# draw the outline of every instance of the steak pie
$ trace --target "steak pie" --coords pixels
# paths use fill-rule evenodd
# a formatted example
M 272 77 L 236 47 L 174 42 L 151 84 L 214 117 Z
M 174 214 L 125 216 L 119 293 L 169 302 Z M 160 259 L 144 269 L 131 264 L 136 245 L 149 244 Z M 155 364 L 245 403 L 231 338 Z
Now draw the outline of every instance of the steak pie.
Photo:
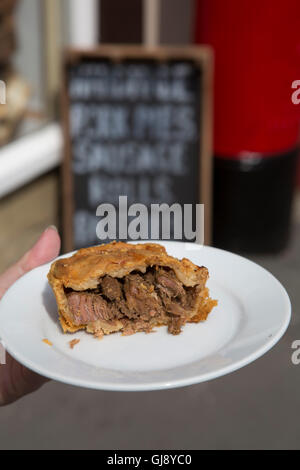
M 69 258 L 60 259 L 52 263 L 48 278 L 56 297 L 60 321 L 64 332 L 73 332 L 82 329 L 99 337 L 118 331 L 126 335 L 140 331 L 149 332 L 156 326 L 166 325 L 169 332 L 175 335 L 180 333 L 183 325 L 188 322 L 197 322 L 205 320 L 217 301 L 211 299 L 206 284 L 208 277 L 207 267 L 198 267 L 186 258 L 180 260 L 168 255 L 164 247 L 155 243 L 137 244 L 129 244 L 122 242 L 112 242 L 112 243 L 81 249 Z

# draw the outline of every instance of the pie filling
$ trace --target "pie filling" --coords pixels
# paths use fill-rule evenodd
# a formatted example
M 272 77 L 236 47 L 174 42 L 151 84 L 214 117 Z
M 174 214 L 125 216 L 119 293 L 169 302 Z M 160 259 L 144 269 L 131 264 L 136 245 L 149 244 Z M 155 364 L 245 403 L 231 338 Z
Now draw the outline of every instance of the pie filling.
M 107 275 L 100 279 L 97 288 L 80 292 L 67 288 L 65 290 L 72 319 L 74 325 L 88 325 L 90 330 L 98 324 L 104 321 L 106 325 L 113 327 L 118 324 L 118 330 L 122 330 L 124 334 L 131 334 L 137 331 L 143 331 L 150 332 L 154 325 L 162 324 L 167 325 L 170 333 L 179 334 L 182 326 L 191 316 L 199 290 L 199 286 L 187 287 L 180 282 L 171 268 L 155 266 L 150 268 L 144 273 L 135 271 L 122 278 L 114 278 Z

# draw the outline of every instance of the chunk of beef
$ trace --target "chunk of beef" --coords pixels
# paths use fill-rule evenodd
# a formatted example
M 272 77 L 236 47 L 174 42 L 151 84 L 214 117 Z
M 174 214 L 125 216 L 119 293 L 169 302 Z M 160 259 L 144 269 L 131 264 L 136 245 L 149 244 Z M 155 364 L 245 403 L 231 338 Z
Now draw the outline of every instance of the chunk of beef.
M 103 294 L 111 301 L 116 300 L 121 300 L 123 297 L 122 291 L 122 287 L 120 283 L 117 279 L 110 276 L 104 276 L 100 281 L 100 282 L 102 289 Z
M 168 328 L 168 332 L 174 335 L 176 335 L 180 334 L 181 330 L 182 323 L 181 319 L 177 317 L 178 318 L 172 318 L 169 323 Z
M 82 292 L 66 291 L 69 307 L 75 325 L 90 323 L 100 319 L 108 321 L 113 320 L 120 320 L 124 323 L 123 334 L 130 334 L 135 331 L 150 331 L 154 323 L 168 324 L 170 333 L 178 335 L 182 324 L 186 321 L 191 305 L 194 301 L 193 296 L 193 289 L 190 293 L 177 278 L 173 271 L 163 268 L 153 267 L 145 273 L 132 273 L 124 277 L 122 281 L 107 275 L 100 279 L 98 287 L 92 290 Z
M 127 305 L 129 310 L 128 317 L 134 317 L 138 316 L 144 319 L 148 319 L 163 312 L 163 309 L 161 301 L 159 297 L 154 290 L 154 286 L 139 274 L 131 274 L 125 277 L 124 289 Z
M 73 319 L 75 325 L 85 324 L 101 319 L 106 320 L 110 320 L 114 318 L 114 312 L 110 308 L 108 304 L 100 295 L 92 294 L 93 293 L 75 292 L 76 291 L 67 294 L 68 303 Z
M 177 278 L 173 271 L 168 271 L 161 269 L 156 273 L 157 286 L 164 294 L 171 298 L 176 297 L 185 297 L 185 291 L 181 282 Z
M 184 316 L 186 315 L 186 311 L 183 305 L 180 303 L 176 301 L 169 299 L 165 299 L 165 305 L 168 312 L 176 316 Z
M 161 268 L 156 272 L 156 280 L 157 284 L 156 286 L 158 290 L 164 306 L 167 312 L 172 315 L 185 317 L 186 313 L 186 309 L 185 308 L 187 299 L 185 290 L 182 284 L 178 279 L 173 271 L 169 271 L 165 269 Z
M 153 288 L 156 283 L 155 274 L 154 268 L 152 268 L 143 275 L 143 276 L 145 280 L 148 284 L 150 287 L 152 284 Z

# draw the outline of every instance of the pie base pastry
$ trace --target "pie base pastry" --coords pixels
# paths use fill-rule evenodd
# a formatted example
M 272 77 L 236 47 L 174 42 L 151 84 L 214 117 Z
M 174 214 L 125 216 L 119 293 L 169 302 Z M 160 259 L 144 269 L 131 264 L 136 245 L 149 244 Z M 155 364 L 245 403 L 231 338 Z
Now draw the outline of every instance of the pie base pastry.
M 81 249 L 72 256 L 54 261 L 47 276 L 57 301 L 60 322 L 64 332 L 75 332 L 82 329 L 99 337 L 118 331 L 126 335 L 132 334 L 138 331 L 150 332 L 155 326 L 167 325 L 169 333 L 178 334 L 185 323 L 204 321 L 217 302 L 209 297 L 209 292 L 206 283 L 209 274 L 206 267 L 198 267 L 186 258 L 180 260 L 168 255 L 164 247 L 156 243 L 130 244 L 122 242 L 112 242 L 112 243 Z

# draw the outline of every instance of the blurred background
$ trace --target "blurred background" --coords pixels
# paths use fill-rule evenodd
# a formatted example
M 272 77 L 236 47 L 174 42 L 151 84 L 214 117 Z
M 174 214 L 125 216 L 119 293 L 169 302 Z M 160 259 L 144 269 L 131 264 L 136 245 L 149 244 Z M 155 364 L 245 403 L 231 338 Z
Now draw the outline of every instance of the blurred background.
M 61 177 L 64 141 L 61 123 L 62 56 L 65 48 L 92 48 L 107 44 L 138 44 L 146 47 L 164 45 L 210 45 L 214 54 L 213 107 L 212 179 L 209 183 L 213 199 L 212 222 L 212 244 L 247 256 L 270 270 L 285 286 L 291 298 L 294 314 L 288 332 L 275 348 L 256 362 L 237 372 L 210 382 L 182 389 L 147 393 L 116 393 L 91 391 L 50 382 L 40 391 L 0 411 L 0 448 L 55 448 L 164 449 L 299 448 L 300 424 L 298 420 L 300 369 L 291 362 L 291 343 L 300 337 L 298 310 L 300 305 L 299 283 L 300 271 L 300 180 L 299 165 L 300 81 L 300 0 L 153 0 L 0 0 L 0 79 L 5 85 L 6 105 L 0 100 L 0 273 L 15 261 L 29 248 L 48 225 L 54 224 L 62 230 L 62 203 L 63 187 Z

